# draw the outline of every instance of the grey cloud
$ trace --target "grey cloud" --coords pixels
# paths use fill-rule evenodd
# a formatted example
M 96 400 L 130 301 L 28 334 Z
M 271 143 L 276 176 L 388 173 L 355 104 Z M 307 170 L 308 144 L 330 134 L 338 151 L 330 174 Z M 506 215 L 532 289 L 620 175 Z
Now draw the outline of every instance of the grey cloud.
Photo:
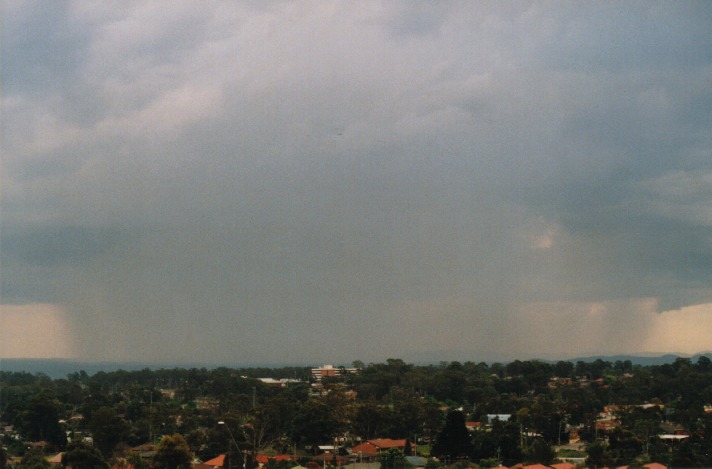
M 66 2 L 56 2 L 46 5 L 30 2 L 16 2 L 11 5 L 4 5 L 2 27 L 3 54 L 0 58 L 3 74 L 3 88 L 6 94 L 24 93 L 34 95 L 45 95 L 50 90 L 64 90 L 71 86 L 86 49 L 87 39 L 82 30 L 72 27 L 68 14 Z
M 151 5 L 119 12 L 73 4 L 70 17 L 84 55 L 61 71 L 76 82 L 54 86 L 51 105 L 27 98 L 35 84 L 6 86 L 17 137 L 8 144 L 3 200 L 4 224 L 3 254 L 22 274 L 2 282 L 24 299 L 34 295 L 27 287 L 36 279 L 36 298 L 50 298 L 67 308 L 85 354 L 108 353 L 127 358 L 140 349 L 158 358 L 180 357 L 217 360 L 256 357 L 279 361 L 285 349 L 297 350 L 294 360 L 312 361 L 328 353 L 346 361 L 455 349 L 472 354 L 528 352 L 527 324 L 536 326 L 537 316 L 522 313 L 525 304 L 555 304 L 561 320 L 570 304 L 570 331 L 591 304 L 612 304 L 610 316 L 621 315 L 641 298 L 656 298 L 660 307 L 709 301 L 712 294 L 703 281 L 710 266 L 709 219 L 693 215 L 708 199 L 706 181 L 687 191 L 687 174 L 709 173 L 710 59 L 703 46 L 710 23 L 706 6 L 690 3 L 679 10 L 655 3 L 591 4 L 581 11 L 562 5 L 453 2 L 441 7 L 404 4 L 284 5 L 200 6 L 186 1 L 164 17 Z M 632 313 L 614 324 L 602 320 L 598 334 L 621 334 L 619 324 L 634 325 L 642 313 Z M 31 132 L 35 115 L 52 115 L 51 132 Z
M 66 264 L 86 263 L 92 259 L 102 254 L 120 241 L 122 237 L 120 230 L 105 228 L 95 228 L 84 226 L 63 226 L 43 226 L 22 232 L 6 234 L 3 238 L 3 254 L 8 256 L 15 257 L 34 265 L 53 266 L 59 266 Z

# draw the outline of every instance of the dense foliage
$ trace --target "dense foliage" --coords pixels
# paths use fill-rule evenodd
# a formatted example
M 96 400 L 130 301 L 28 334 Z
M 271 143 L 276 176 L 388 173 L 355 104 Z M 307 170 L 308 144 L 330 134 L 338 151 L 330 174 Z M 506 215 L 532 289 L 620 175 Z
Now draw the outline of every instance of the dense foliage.
M 191 456 L 204 460 L 226 452 L 235 461 L 253 466 L 255 453 L 267 451 L 308 456 L 319 445 L 341 440 L 346 447 L 360 440 L 379 438 L 405 439 L 413 447 L 444 460 L 467 459 L 472 461 L 511 464 L 524 461 L 550 463 L 555 455 L 551 447 L 569 439 L 568 430 L 575 429 L 588 447 L 591 463 L 617 465 L 650 460 L 694 466 L 712 465 L 712 415 L 704 411 L 712 402 L 712 363 L 704 355 L 694 362 L 682 357 L 667 365 L 635 366 L 628 361 L 557 362 L 515 361 L 507 364 L 445 362 L 435 365 L 413 365 L 398 359 L 364 365 L 359 372 L 326 378 L 315 388 L 308 368 L 238 369 L 172 369 L 102 372 L 90 376 L 82 370 L 55 381 L 42 374 L 0 372 L 0 422 L 13 426 L 18 435 L 4 434 L 3 455 L 25 457 L 20 466 L 42 465 L 23 441 L 47 441 L 46 452 L 65 450 L 68 442 L 92 437 L 93 451 L 73 442 L 69 454 L 78 457 L 101 457 L 104 462 L 136 457 L 129 449 L 150 443 L 162 449 L 151 462 L 156 467 L 179 467 Z M 603 430 L 595 425 L 600 413 L 610 404 L 616 404 L 617 427 Z M 659 433 L 685 433 L 690 436 L 671 445 L 658 438 Z M 289 378 L 283 386 L 266 385 L 259 377 Z M 465 429 L 465 421 L 482 424 L 472 432 Z M 487 418 L 495 414 L 512 416 L 505 420 Z

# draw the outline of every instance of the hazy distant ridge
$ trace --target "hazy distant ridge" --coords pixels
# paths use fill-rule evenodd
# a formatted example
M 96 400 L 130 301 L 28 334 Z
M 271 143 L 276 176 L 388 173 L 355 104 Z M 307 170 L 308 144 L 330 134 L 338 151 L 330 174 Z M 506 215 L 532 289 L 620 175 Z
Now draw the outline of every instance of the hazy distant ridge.
M 689 358 L 693 363 L 701 356 L 705 356 L 712 359 L 712 352 L 705 352 L 690 356 L 686 354 L 667 354 L 656 356 L 624 355 L 600 356 L 592 356 L 576 358 L 566 360 L 574 363 L 578 361 L 591 362 L 600 359 L 612 362 L 629 360 L 635 365 L 641 365 L 645 366 L 660 365 L 674 362 L 678 358 Z
M 54 379 L 65 378 L 68 374 L 84 370 L 90 375 L 100 372 L 110 372 L 120 370 L 132 371 L 148 368 L 153 370 L 160 369 L 185 368 L 204 368 L 211 369 L 223 366 L 234 368 L 267 367 L 273 367 L 292 366 L 292 363 L 271 364 L 257 363 L 228 364 L 182 363 L 108 362 L 96 362 L 78 361 L 66 359 L 14 359 L 0 359 L 0 371 L 38 373 L 43 373 Z M 712 359 L 712 351 L 688 356 L 681 354 L 665 354 L 657 356 L 623 355 L 601 356 L 590 356 L 561 360 L 575 363 L 579 361 L 592 362 L 598 359 L 611 362 L 629 360 L 635 365 L 651 366 L 672 363 L 679 357 L 690 358 L 693 363 L 702 355 Z M 322 365 L 321 363 L 301 364 L 300 366 Z M 546 359 L 541 361 L 553 363 L 559 360 Z M 507 363 L 513 360 L 500 361 Z

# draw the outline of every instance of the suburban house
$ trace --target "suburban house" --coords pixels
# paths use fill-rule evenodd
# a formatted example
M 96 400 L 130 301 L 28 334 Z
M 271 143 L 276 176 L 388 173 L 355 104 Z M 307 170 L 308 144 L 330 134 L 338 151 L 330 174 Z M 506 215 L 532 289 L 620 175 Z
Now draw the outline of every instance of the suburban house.
M 220 469 L 224 467 L 225 455 L 223 454 L 202 463 L 194 466 L 194 469 Z
M 220 469 L 224 467 L 225 463 L 226 455 L 222 454 L 195 466 L 194 469 Z M 276 461 L 281 461 L 283 460 L 288 461 L 293 459 L 291 455 L 280 454 L 271 456 L 259 453 L 255 457 L 256 460 L 260 467 L 261 467 L 268 463 L 270 459 L 274 459 Z
M 466 421 L 465 424 L 466 427 L 469 432 L 474 432 L 472 431 L 478 430 L 482 428 L 482 423 L 480 422 L 470 421 Z
M 395 440 L 388 438 L 384 439 L 378 439 L 368 440 L 358 445 L 354 446 L 351 450 L 352 455 L 358 455 L 363 461 L 372 460 L 382 451 L 392 448 L 400 449 L 405 451 L 406 445 L 406 439 L 399 440 Z

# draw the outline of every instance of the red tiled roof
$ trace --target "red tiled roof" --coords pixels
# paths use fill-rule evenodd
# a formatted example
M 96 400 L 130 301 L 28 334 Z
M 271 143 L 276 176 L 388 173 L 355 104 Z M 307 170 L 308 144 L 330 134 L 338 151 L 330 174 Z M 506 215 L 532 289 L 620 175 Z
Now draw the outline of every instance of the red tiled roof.
M 259 454 L 256 456 L 256 460 L 261 464 L 266 464 L 270 459 L 274 459 L 276 461 L 288 461 L 292 459 L 292 455 L 283 454 L 275 455 L 271 456 L 263 454 Z
M 48 446 L 50 444 L 49 443 L 45 441 L 31 442 L 27 441 L 23 443 L 26 445 L 35 448 L 39 447 L 40 448 L 44 448 Z
M 381 449 L 396 448 L 401 448 L 399 447 L 405 448 L 406 444 L 406 439 L 399 440 L 395 440 L 388 438 L 385 439 L 381 439 L 369 440 L 367 442 L 372 444 L 377 447 Z
M 551 467 L 555 469 L 575 469 L 576 466 L 574 464 L 567 462 L 563 462 L 561 463 L 555 463 L 550 466 Z
M 406 439 L 399 440 L 395 440 L 388 438 L 385 439 L 380 439 L 368 440 L 365 442 L 355 446 L 352 449 L 352 454 L 360 453 L 364 455 L 370 454 L 374 455 L 378 454 L 382 450 L 392 448 L 405 448 L 406 444 Z
M 47 461 L 52 464 L 60 464 L 63 453 L 61 452 L 57 454 L 48 458 L 46 458 Z
M 369 442 L 365 442 L 360 444 L 353 447 L 352 450 L 352 454 L 358 454 L 360 453 L 364 455 L 374 455 L 378 454 L 378 448 Z
M 332 453 L 324 453 L 311 457 L 312 461 L 329 462 L 335 459 L 338 464 L 343 464 L 350 460 L 349 458 L 344 456 L 336 455 Z
M 220 467 L 224 467 L 225 455 L 221 454 L 210 460 L 203 462 L 203 465 L 205 466 Z

